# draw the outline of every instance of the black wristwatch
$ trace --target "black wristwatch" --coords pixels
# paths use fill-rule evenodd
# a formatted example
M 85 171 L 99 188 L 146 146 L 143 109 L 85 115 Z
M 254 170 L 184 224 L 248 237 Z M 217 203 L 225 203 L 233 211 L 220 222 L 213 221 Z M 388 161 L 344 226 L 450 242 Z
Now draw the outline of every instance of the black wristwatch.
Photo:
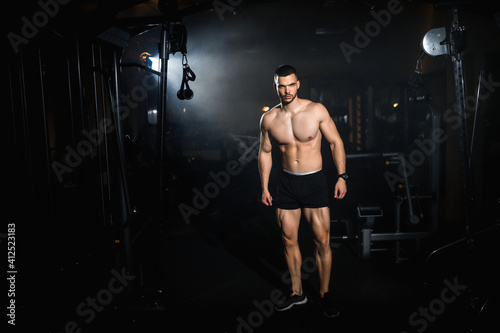
M 343 174 L 339 174 L 338 177 L 339 178 L 341 178 L 345 180 L 346 182 L 348 178 L 348 177 L 347 173 L 341 173 Z

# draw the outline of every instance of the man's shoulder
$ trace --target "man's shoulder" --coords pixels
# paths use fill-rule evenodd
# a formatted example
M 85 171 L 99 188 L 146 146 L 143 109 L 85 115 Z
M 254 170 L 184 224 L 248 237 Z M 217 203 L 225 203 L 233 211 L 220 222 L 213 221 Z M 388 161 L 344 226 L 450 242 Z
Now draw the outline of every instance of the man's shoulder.
M 313 115 L 320 117 L 325 116 L 323 115 L 328 114 L 328 112 L 326 108 L 322 103 L 310 101 L 310 100 L 303 99 L 301 102 L 303 103 L 304 107 L 304 111 L 305 111 L 310 114 Z
M 280 105 L 282 104 L 278 104 L 276 105 L 269 110 L 264 113 L 265 114 L 275 114 L 280 111 L 281 111 L 282 106 Z
M 280 103 L 269 110 L 264 112 L 261 117 L 260 123 L 261 127 L 268 127 L 271 121 L 275 118 L 277 113 L 281 110 L 281 106 Z
M 279 104 L 273 107 L 269 110 L 264 112 L 261 118 L 262 120 L 266 119 L 270 119 L 275 117 L 277 114 L 277 113 L 281 111 L 281 104 Z
M 312 110 L 314 111 L 321 110 L 319 111 L 326 110 L 326 109 L 323 104 L 318 102 L 314 102 L 310 100 L 305 99 L 301 99 L 301 101 L 307 110 Z

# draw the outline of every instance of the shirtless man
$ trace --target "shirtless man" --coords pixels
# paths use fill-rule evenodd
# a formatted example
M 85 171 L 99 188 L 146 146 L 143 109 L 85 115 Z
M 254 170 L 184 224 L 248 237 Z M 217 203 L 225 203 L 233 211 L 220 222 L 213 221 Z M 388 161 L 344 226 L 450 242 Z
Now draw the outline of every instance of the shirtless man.
M 332 255 L 330 245 L 330 216 L 327 179 L 322 170 L 321 140 L 323 135 L 330 146 L 334 162 L 339 175 L 335 186 L 334 197 L 341 200 L 347 192 L 346 183 L 347 179 L 344 144 L 327 110 L 322 104 L 298 98 L 297 94 L 300 84 L 295 69 L 288 65 L 282 65 L 275 70 L 274 85 L 281 102 L 263 115 L 260 121 L 260 146 L 258 161 L 262 190 L 262 203 L 268 206 L 276 206 L 277 220 L 282 232 L 285 258 L 291 277 L 292 289 L 286 300 L 276 303 L 276 310 L 283 311 L 297 304 L 303 304 L 308 301 L 302 289 L 301 272 L 302 259 L 298 241 L 298 233 L 301 214 L 305 217 L 312 230 L 316 247 L 316 261 L 320 282 L 320 294 L 323 311 L 328 317 L 336 317 L 340 313 L 333 307 L 329 285 L 332 262 Z M 268 186 L 270 173 L 272 166 L 272 141 L 276 142 L 281 152 L 282 168 L 275 198 L 271 196 Z

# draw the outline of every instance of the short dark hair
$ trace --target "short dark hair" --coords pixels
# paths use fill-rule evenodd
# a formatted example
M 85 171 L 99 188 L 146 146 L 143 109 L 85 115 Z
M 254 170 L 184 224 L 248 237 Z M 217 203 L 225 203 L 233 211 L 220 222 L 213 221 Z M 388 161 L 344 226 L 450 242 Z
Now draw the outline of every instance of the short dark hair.
M 285 64 L 283 64 L 276 68 L 275 73 L 275 79 L 277 75 L 282 77 L 287 76 L 293 74 L 295 74 L 297 77 L 298 78 L 296 70 L 293 66 Z

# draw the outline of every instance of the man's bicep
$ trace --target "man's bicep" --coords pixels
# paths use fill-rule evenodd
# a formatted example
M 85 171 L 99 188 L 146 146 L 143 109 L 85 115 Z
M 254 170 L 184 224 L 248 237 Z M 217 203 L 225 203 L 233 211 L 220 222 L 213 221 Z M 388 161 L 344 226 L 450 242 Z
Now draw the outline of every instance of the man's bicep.
M 270 153 L 272 149 L 272 145 L 270 136 L 268 131 L 264 129 L 261 129 L 260 142 L 260 149 L 261 151 L 266 153 Z
M 341 139 L 335 124 L 333 120 L 330 116 L 328 112 L 325 110 L 326 114 L 321 115 L 323 116 L 320 122 L 320 129 L 322 133 L 325 138 L 329 143 L 333 143 L 337 142 Z
M 272 148 L 270 133 L 266 125 L 266 122 L 265 115 L 263 115 L 260 122 L 260 148 L 261 152 L 263 152 L 270 153 Z

